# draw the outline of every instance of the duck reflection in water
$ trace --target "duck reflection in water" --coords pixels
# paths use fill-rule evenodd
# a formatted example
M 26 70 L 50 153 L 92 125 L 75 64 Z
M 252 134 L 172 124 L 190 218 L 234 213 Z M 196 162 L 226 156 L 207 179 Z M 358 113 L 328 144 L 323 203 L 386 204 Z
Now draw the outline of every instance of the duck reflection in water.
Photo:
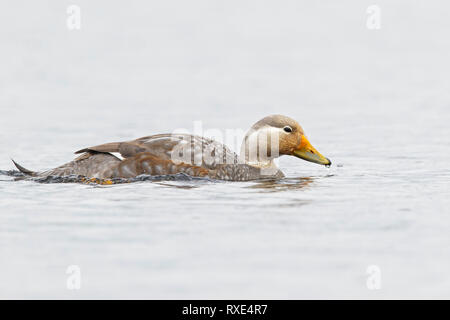
M 257 181 L 251 185 L 246 188 L 253 189 L 259 189 L 263 192 L 279 192 L 288 190 L 303 189 L 310 185 L 315 181 L 315 177 L 296 177 L 298 178 L 272 179 L 266 179 Z

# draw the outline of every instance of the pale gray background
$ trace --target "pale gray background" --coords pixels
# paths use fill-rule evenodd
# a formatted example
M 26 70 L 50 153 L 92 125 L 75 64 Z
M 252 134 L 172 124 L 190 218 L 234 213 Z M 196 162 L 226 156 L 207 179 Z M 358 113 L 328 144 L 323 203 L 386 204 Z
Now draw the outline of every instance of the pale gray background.
M 12 182 L 9 176 L 0 175 L 0 298 L 450 298 L 449 215 L 449 189 L 450 25 L 448 1 L 256 1 L 0 1 L 0 170 L 12 169 L 10 156 L 31 169 L 43 170 L 73 159 L 74 150 L 90 145 L 192 127 L 193 121 L 202 120 L 204 128 L 246 129 L 263 116 L 274 113 L 286 114 L 300 121 L 313 144 L 336 164 L 329 169 L 295 159 L 282 159 L 281 166 L 289 178 L 271 186 L 254 183 L 166 182 L 100 187 L 72 184 L 40 184 L 29 182 Z M 75 264 L 82 268 L 82 290 L 66 290 L 66 267 Z M 366 288 L 366 266 L 376 264 L 382 271 L 382 289 L 371 291 Z M 81 6 L 82 30 L 68 31 L 66 8 L 72 3 Z M 366 29 L 367 6 L 377 3 L 382 11 L 381 30 Z

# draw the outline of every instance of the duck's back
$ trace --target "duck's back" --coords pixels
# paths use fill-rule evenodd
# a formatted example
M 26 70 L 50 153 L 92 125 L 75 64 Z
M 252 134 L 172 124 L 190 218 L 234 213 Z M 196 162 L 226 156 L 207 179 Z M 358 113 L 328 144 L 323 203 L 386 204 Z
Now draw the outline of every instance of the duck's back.
M 108 143 L 79 150 L 75 153 L 81 153 L 90 151 L 111 153 L 115 152 L 120 153 L 123 158 L 131 158 L 140 153 L 147 152 L 162 160 L 169 160 L 175 163 L 184 163 L 208 169 L 216 169 L 219 165 L 226 164 L 238 164 L 238 155 L 223 144 L 214 140 L 195 135 L 183 134 L 156 134 L 158 135 L 147 136 L 131 141 Z

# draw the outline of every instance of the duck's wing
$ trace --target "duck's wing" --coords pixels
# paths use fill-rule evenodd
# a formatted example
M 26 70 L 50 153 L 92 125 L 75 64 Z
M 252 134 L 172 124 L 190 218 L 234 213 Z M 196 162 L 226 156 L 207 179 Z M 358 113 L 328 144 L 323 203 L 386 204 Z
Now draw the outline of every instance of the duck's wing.
M 74 153 L 80 153 L 92 151 L 97 152 L 118 152 L 125 158 L 131 158 L 142 152 L 148 153 L 162 160 L 169 160 L 177 164 L 183 163 L 209 169 L 214 169 L 223 164 L 234 164 L 238 163 L 238 155 L 221 143 L 210 139 L 194 135 L 184 134 L 159 134 L 145 137 L 130 141 L 108 143 L 79 150 Z

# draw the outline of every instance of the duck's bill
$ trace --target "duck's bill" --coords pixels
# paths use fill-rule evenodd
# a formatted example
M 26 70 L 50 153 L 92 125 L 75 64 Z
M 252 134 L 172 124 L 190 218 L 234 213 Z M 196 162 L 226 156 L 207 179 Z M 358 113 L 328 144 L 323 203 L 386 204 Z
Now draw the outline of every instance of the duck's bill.
M 315 163 L 329 166 L 331 165 L 331 161 L 327 158 L 325 157 L 321 154 L 313 147 L 305 136 L 302 136 L 300 145 L 299 145 L 298 149 L 294 150 L 294 156 L 295 156 L 304 160 Z

